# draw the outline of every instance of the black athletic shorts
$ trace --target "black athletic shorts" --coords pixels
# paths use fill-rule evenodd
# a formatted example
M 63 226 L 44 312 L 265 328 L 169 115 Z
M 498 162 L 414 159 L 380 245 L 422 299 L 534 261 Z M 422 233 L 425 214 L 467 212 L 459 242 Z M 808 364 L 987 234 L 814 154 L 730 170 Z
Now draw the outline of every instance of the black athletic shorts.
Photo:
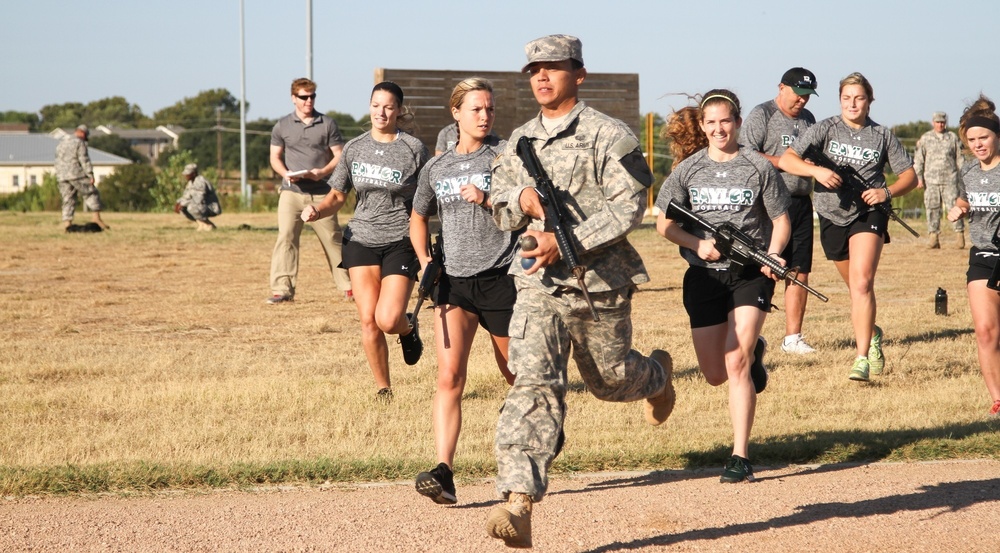
M 395 275 L 406 276 L 412 280 L 416 280 L 416 276 L 420 268 L 419 262 L 408 238 L 383 246 L 368 247 L 351 241 L 345 236 L 342 246 L 342 260 L 340 267 L 346 269 L 362 266 L 380 266 L 382 276 Z
M 683 302 L 689 316 L 691 329 L 717 325 L 727 322 L 729 312 L 740 306 L 755 306 L 765 312 L 771 312 L 771 301 L 775 287 L 775 281 L 761 274 L 758 267 L 752 264 L 738 274 L 731 271 L 692 266 L 686 271 L 683 282 Z
M 509 325 L 516 297 L 516 289 L 513 278 L 507 274 L 508 267 L 489 270 L 470 277 L 454 277 L 443 273 L 439 281 L 434 299 L 435 305 L 452 305 L 478 316 L 480 325 L 492 335 L 500 337 L 509 337 Z
M 841 261 L 849 259 L 849 240 L 854 234 L 865 233 L 882 234 L 885 244 L 891 243 L 888 231 L 888 215 L 876 210 L 861 213 L 853 222 L 846 226 L 839 226 L 834 224 L 820 215 L 820 241 L 827 259 L 833 261 Z
M 991 276 L 994 268 L 1000 257 L 996 251 L 982 250 L 973 246 L 970 250 L 969 259 L 969 267 L 967 273 L 967 283 L 977 280 L 988 280 Z
M 780 255 L 785 260 L 788 267 L 797 267 L 801 273 L 810 273 L 812 268 L 814 235 L 813 205 L 810 196 L 792 196 L 789 205 L 788 212 L 791 228 L 791 233 L 789 241 L 785 249 Z

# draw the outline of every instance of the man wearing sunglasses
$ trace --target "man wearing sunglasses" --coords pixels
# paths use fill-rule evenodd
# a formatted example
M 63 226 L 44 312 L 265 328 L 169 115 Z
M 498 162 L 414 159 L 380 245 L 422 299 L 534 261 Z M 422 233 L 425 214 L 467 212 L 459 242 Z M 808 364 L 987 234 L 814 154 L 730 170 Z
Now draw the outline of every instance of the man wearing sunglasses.
M 271 259 L 269 304 L 277 304 L 293 301 L 296 290 L 300 238 L 304 223 L 300 217 L 307 205 L 317 206 L 330 190 L 328 180 L 341 157 L 344 141 L 335 120 L 315 110 L 316 84 L 308 78 L 298 78 L 291 84 L 291 99 L 295 110 L 277 122 L 273 129 L 270 144 L 270 166 L 282 179 L 279 195 L 278 212 L 278 235 Z M 323 248 L 336 285 L 348 300 L 352 299 L 351 286 L 347 271 L 338 267 L 341 262 L 342 233 L 337 214 L 310 223 Z
M 762 153 L 777 169 L 779 158 L 786 150 L 807 128 L 815 123 L 815 117 L 805 106 L 812 95 L 816 93 L 817 81 L 813 72 L 801 67 L 794 67 L 784 73 L 778 86 L 778 93 L 774 99 L 754 107 L 746 118 L 740 131 L 739 144 Z M 788 212 L 791 222 L 791 238 L 781 256 L 790 266 L 799 268 L 798 280 L 807 283 L 812 264 L 814 227 L 811 196 L 812 180 L 777 170 L 791 196 Z M 786 332 L 781 349 L 787 353 L 806 354 L 816 351 L 802 337 L 802 327 L 808 294 L 803 287 L 792 286 L 786 281 L 784 300 Z

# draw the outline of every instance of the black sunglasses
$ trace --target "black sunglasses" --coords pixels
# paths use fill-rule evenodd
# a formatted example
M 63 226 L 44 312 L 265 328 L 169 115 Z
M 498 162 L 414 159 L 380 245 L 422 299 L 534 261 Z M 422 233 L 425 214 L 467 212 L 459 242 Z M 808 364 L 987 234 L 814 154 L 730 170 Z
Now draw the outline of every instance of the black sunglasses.
M 806 81 L 799 81 L 793 84 L 787 84 L 790 86 L 800 88 L 805 88 L 813 90 L 815 87 L 814 83 Z
M 303 101 L 311 100 L 315 100 L 316 96 L 316 92 L 311 94 L 305 95 L 295 95 L 297 98 Z

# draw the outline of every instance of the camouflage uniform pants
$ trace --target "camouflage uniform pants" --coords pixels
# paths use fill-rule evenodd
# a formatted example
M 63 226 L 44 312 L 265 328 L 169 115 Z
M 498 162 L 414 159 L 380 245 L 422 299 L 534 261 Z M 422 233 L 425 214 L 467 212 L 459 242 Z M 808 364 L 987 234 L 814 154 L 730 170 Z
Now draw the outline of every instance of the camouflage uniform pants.
M 599 399 L 616 402 L 630 402 L 653 396 L 661 391 L 666 383 L 664 370 L 655 362 L 632 349 L 631 297 L 635 290 L 634 285 L 613 291 L 591 294 L 601 318 L 600 322 L 594 322 L 581 293 L 572 290 L 551 295 L 535 288 L 520 288 L 510 324 L 509 365 L 517 378 L 508 393 L 498 421 L 495 448 L 498 464 L 497 490 L 503 498 L 511 492 L 526 493 L 536 502 L 541 500 L 547 489 L 547 471 L 562 447 L 564 421 L 566 410 L 567 367 L 571 350 L 579 372 L 588 390 Z
M 925 181 L 924 200 L 928 224 L 928 233 L 940 233 L 940 221 L 942 214 L 942 204 L 945 213 L 953 207 L 957 196 L 957 189 L 955 184 L 946 184 L 930 183 Z M 964 232 L 964 217 L 953 224 L 955 232 Z
M 68 181 L 59 181 L 58 186 L 62 199 L 62 221 L 70 221 L 74 218 L 78 193 L 82 198 L 87 211 L 98 212 L 103 211 L 103 207 L 97 187 L 91 183 L 89 178 L 86 177 Z

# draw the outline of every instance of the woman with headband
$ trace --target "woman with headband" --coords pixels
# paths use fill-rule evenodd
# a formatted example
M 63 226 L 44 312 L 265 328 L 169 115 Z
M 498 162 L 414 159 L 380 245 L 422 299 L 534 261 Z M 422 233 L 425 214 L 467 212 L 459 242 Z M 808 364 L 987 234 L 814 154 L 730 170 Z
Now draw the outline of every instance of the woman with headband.
M 659 212 L 656 231 L 681 247 L 680 253 L 690 266 L 684 277 L 683 290 L 684 305 L 689 316 L 693 342 L 699 366 L 706 380 L 714 387 L 729 382 L 729 409 L 734 435 L 734 445 L 720 482 L 733 483 L 755 480 L 748 452 L 750 434 L 755 414 L 756 394 L 764 390 L 768 377 L 763 361 L 766 344 L 760 333 L 771 304 L 776 278 L 769 269 L 750 264 L 736 271 L 715 247 L 715 240 L 700 228 L 693 228 L 669 217 L 668 208 L 671 201 L 693 212 L 714 226 L 728 223 L 751 238 L 757 247 L 784 263 L 780 256 L 790 236 L 790 223 L 787 213 L 789 195 L 772 164 L 756 151 L 739 147 L 737 133 L 742 122 L 738 97 L 728 90 L 716 89 L 705 94 L 698 108 L 685 108 L 671 115 L 664 130 L 675 156 L 675 167 L 660 189 L 656 202 Z
M 342 266 L 348 270 L 362 327 L 362 345 L 378 390 L 375 398 L 389 402 L 392 397 L 386 334 L 398 335 L 405 361 L 409 366 L 418 363 L 423 347 L 415 325 L 411 325 L 406 310 L 419 265 L 409 238 L 409 219 L 419 171 L 428 159 L 428 151 L 419 139 L 405 132 L 412 120 L 412 115 L 403 106 L 404 93 L 396 83 L 386 81 L 374 86 L 370 99 L 371 130 L 348 142 L 344 147 L 342 157 L 330 180 L 331 190 L 317 208 L 308 208 L 301 213 L 304 221 L 312 221 L 336 213 L 343 205 L 350 188 L 356 189 L 357 201 L 354 215 L 344 230 Z
M 869 375 L 881 374 L 885 363 L 882 329 L 875 324 L 876 315 L 875 276 L 883 245 L 889 242 L 888 216 L 874 207 L 912 190 L 917 182 L 912 160 L 892 131 L 869 118 L 870 105 L 874 100 L 873 87 L 861 73 L 852 73 L 840 81 L 841 114 L 823 120 L 809 128 L 780 158 L 779 167 L 790 174 L 815 178 L 814 207 L 819 216 L 821 245 L 827 258 L 833 262 L 849 290 L 851 301 L 851 319 L 858 352 L 847 377 L 855 381 L 869 381 Z M 819 149 L 835 163 L 851 165 L 870 186 L 860 194 L 861 202 L 856 201 L 857 192 L 846 186 L 835 171 L 805 162 L 802 157 L 809 146 Z M 884 170 L 887 165 L 899 176 L 891 188 L 886 185 Z
M 995 416 L 1000 415 L 1000 292 L 987 288 L 1000 254 L 994 240 L 1000 226 L 1000 214 L 996 200 L 1000 187 L 1000 123 L 994 103 L 981 94 L 979 99 L 966 109 L 960 121 L 960 136 L 975 158 L 963 168 L 958 200 L 948 214 L 948 219 L 954 222 L 967 215 L 972 243 L 967 274 L 967 288 L 976 337 L 979 362 L 985 383 L 993 402 L 988 414 Z
M 410 238 L 423 268 L 431 261 L 428 245 L 428 221 L 436 212 L 441 220 L 444 264 L 435 299 L 434 324 L 438 368 L 432 415 L 438 465 L 432 470 L 420 473 L 416 480 L 416 490 L 439 504 L 457 503 L 453 478 L 453 463 L 462 422 L 461 403 L 472 345 L 479 325 L 488 333 L 498 368 L 509 385 L 515 380 L 508 367 L 509 326 L 516 296 L 514 280 L 508 273 L 515 254 L 517 233 L 499 230 L 492 218 L 490 197 L 491 163 L 501 153 L 506 142 L 491 134 L 495 113 L 493 90 L 490 80 L 474 77 L 463 80 L 455 86 L 450 98 L 451 111 L 458 132 L 456 144 L 428 162 L 420 173 L 410 224 Z

